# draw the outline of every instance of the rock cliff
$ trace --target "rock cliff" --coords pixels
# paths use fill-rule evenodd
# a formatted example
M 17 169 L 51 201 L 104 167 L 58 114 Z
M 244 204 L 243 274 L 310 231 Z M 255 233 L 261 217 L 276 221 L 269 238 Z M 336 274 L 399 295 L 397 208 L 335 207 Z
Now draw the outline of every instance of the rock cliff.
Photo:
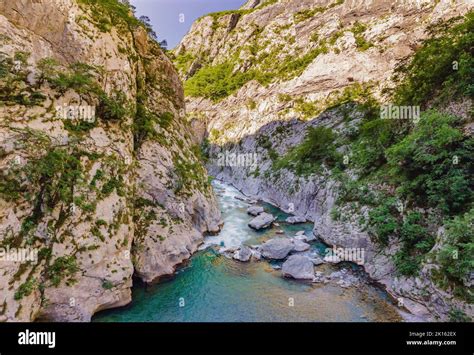
M 121 2 L 82 0 L 13 0 L 0 3 L 0 163 L 2 174 L 0 181 L 0 245 L 3 250 L 30 249 L 38 253 L 35 261 L 13 261 L 3 258 L 0 262 L 0 321 L 32 321 L 38 319 L 60 321 L 89 321 L 96 311 L 124 305 L 131 301 L 132 274 L 147 282 L 152 282 L 161 276 L 173 273 L 175 267 L 189 257 L 201 242 L 204 234 L 219 231 L 220 215 L 206 172 L 201 163 L 198 146 L 186 121 L 182 86 L 172 63 L 149 34 L 150 29 L 135 18 L 129 7 Z

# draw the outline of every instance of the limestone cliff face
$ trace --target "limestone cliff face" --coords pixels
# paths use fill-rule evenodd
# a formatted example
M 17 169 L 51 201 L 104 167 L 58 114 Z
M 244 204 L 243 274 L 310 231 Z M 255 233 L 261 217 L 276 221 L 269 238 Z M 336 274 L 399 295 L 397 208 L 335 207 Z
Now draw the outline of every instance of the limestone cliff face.
M 208 133 L 216 129 L 215 142 L 220 143 L 237 140 L 254 133 L 269 122 L 290 120 L 294 118 L 307 119 L 303 104 L 310 104 L 322 109 L 346 88 L 350 88 L 357 84 L 370 86 L 377 97 L 382 97 L 381 90 L 390 84 L 390 78 L 396 65 L 413 51 L 421 40 L 426 37 L 426 30 L 431 24 L 465 14 L 472 6 L 469 1 L 426 1 L 294 0 L 265 1 L 248 1 L 240 10 L 229 13 L 225 12 L 203 17 L 194 23 L 175 51 L 180 60 L 177 66 L 183 79 L 190 79 L 199 67 L 209 65 L 213 66 L 230 61 L 234 71 L 250 72 L 254 79 L 270 73 L 270 79 L 264 78 L 262 86 L 257 80 L 249 80 L 238 90 L 216 103 L 208 98 L 188 95 L 186 99 L 187 112 L 196 127 L 206 125 Z M 289 66 L 282 66 L 287 61 Z
M 120 2 L 112 10 L 84 0 L 14 0 L 0 3 L 0 163 L 2 174 L 0 178 L 0 247 L 5 248 L 31 249 L 39 251 L 37 260 L 23 262 L 0 259 L 0 321 L 32 321 L 38 319 L 61 321 L 89 321 L 94 313 L 100 310 L 124 305 L 131 301 L 132 276 L 134 272 L 147 283 L 169 273 L 196 250 L 205 233 L 219 231 L 220 214 L 188 125 L 184 119 L 184 98 L 179 78 L 171 62 L 154 41 L 150 40 L 146 30 Z M 94 107 L 95 120 L 73 120 L 62 113 L 65 108 L 78 107 Z
M 384 89 L 394 84 L 390 79 L 400 61 L 409 56 L 427 35 L 426 29 L 433 24 L 466 14 L 473 6 L 469 1 L 333 1 L 293 0 L 263 1 L 253 0 L 246 3 L 240 10 L 206 16 L 196 21 L 175 51 L 175 62 L 188 90 L 186 98 L 188 117 L 197 135 L 208 141 L 210 160 L 208 168 L 210 174 L 235 186 L 249 196 L 262 199 L 315 222 L 314 233 L 331 245 L 350 248 L 363 248 L 367 251 L 365 269 L 373 279 L 381 283 L 392 296 L 402 300 L 404 307 L 419 319 L 430 320 L 447 320 L 449 311 L 454 307 L 473 317 L 473 305 L 455 299 L 452 295 L 436 286 L 429 278 L 434 264 L 426 263 L 417 277 L 405 277 L 397 274 L 392 258 L 400 247 L 395 240 L 386 248 L 379 247 L 359 223 L 361 216 L 367 216 L 367 209 L 363 206 L 358 214 L 343 206 L 336 206 L 347 216 L 342 220 L 335 220 L 331 213 L 338 197 L 338 182 L 331 179 L 326 171 L 307 177 L 300 177 L 287 170 L 276 173 L 272 168 L 273 160 L 284 155 L 292 148 L 302 142 L 309 127 L 331 127 L 340 137 L 349 137 L 357 128 L 364 114 L 350 105 L 328 110 L 340 102 L 340 98 L 369 88 L 377 100 L 387 102 Z M 235 90 L 227 89 L 227 95 L 219 95 L 221 88 L 213 88 L 200 96 L 195 88 L 200 68 L 214 68 L 223 64 L 231 65 L 233 73 L 250 73 Z M 218 162 L 218 155 L 225 152 L 239 154 L 258 154 L 258 163 L 251 166 L 238 166 L 235 162 L 222 166 Z M 452 106 L 450 111 L 465 117 L 472 104 L 469 100 Z

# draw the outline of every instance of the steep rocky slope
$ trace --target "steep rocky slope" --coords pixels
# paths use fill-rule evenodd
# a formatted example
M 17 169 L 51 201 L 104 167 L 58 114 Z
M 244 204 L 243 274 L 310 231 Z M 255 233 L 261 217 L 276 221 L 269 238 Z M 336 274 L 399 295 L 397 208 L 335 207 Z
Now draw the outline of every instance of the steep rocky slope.
M 125 305 L 130 301 L 133 272 L 145 282 L 151 282 L 163 275 L 171 274 L 176 266 L 190 256 L 201 242 L 204 233 L 219 231 L 220 215 L 194 139 L 184 118 L 184 103 L 181 83 L 169 59 L 149 36 L 147 26 L 135 19 L 127 6 L 115 1 L 69 0 L 13 0 L 0 3 L 0 163 L 2 174 L 0 180 L 0 245 L 2 249 L 27 248 L 38 251 L 38 261 L 0 261 L 0 321 L 31 321 L 36 319 L 87 321 L 99 310 Z M 91 107 L 96 115 L 85 115 Z M 87 111 L 73 110 L 79 105 Z
M 209 132 L 215 129 L 214 141 L 220 143 L 231 140 L 235 141 L 252 134 L 269 122 L 295 118 L 308 119 L 337 99 L 345 88 L 352 88 L 360 84 L 370 85 L 376 97 L 382 96 L 381 92 L 384 87 L 390 85 L 390 79 L 397 64 L 411 53 L 421 39 L 426 38 L 426 28 L 432 24 L 464 14 L 473 6 L 467 1 L 382 1 L 370 2 L 353 0 L 341 1 L 315 1 L 311 0 L 277 1 L 248 1 L 240 10 L 212 14 L 196 21 L 175 51 L 177 55 L 175 62 L 183 78 L 188 79 L 185 85 L 189 118 L 206 123 Z M 229 65 L 231 72 L 242 71 L 247 74 L 238 77 L 235 83 L 204 85 L 202 81 L 220 76 L 230 80 L 227 69 L 218 65 Z M 192 76 L 199 69 L 215 68 L 216 75 L 210 70 L 198 78 Z
M 439 273 L 442 256 L 451 246 L 455 228 L 439 222 L 447 216 L 438 213 L 436 208 L 417 205 L 425 198 L 421 194 L 416 198 L 404 196 L 386 175 L 408 160 L 394 161 L 390 167 L 381 164 L 405 146 L 397 145 L 384 156 L 387 145 L 380 144 L 380 135 L 401 137 L 412 131 L 400 144 L 416 139 L 429 141 L 428 126 L 441 127 L 445 116 L 425 114 L 427 124 L 402 126 L 374 119 L 379 113 L 377 105 L 391 103 L 395 69 L 415 52 L 438 24 L 448 24 L 473 9 L 469 1 L 369 1 L 251 0 L 238 10 L 212 14 L 197 20 L 175 51 L 174 61 L 184 80 L 188 118 L 209 153 L 208 169 L 211 175 L 230 183 L 249 195 L 261 198 L 297 215 L 303 216 L 315 222 L 314 232 L 329 244 L 347 248 L 364 248 L 366 253 L 365 268 L 372 278 L 382 284 L 416 319 L 443 320 L 472 317 L 472 251 L 468 248 L 459 250 L 467 267 L 455 286 L 451 285 L 452 278 Z M 472 143 L 472 100 L 464 92 L 456 96 L 453 89 L 451 99 L 437 107 L 443 112 L 453 114 L 461 121 L 457 140 L 467 147 Z M 451 223 L 462 221 L 463 239 L 472 244 L 472 219 L 468 209 L 472 201 L 472 183 L 463 190 L 466 215 Z M 258 163 L 247 165 L 237 163 L 238 154 L 256 154 Z M 464 178 L 472 173 L 472 150 L 462 162 Z M 405 100 L 404 105 L 421 105 L 424 112 L 435 104 L 425 101 Z M 425 65 L 434 73 L 436 60 Z M 218 158 L 226 153 L 230 158 L 223 164 Z M 366 161 L 369 149 L 376 158 Z M 422 215 L 422 222 L 410 222 Z M 377 215 L 384 207 L 389 213 Z M 430 100 L 438 94 L 429 92 Z M 439 63 L 447 59 L 440 55 Z M 418 242 L 408 241 L 408 235 Z M 448 160 L 455 155 L 451 150 Z

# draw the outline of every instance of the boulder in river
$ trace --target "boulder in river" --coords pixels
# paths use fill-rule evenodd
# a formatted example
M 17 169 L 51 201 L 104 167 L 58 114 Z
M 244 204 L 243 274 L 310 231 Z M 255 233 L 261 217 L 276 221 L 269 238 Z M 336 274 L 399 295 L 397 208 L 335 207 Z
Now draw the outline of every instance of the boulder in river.
M 256 260 L 261 260 L 261 253 L 257 250 L 253 250 L 251 251 L 252 253 L 252 257 Z
M 247 211 L 248 214 L 254 216 L 258 216 L 260 214 L 264 212 L 264 208 L 260 206 L 252 206 L 248 208 Z
M 240 261 L 245 262 L 249 261 L 252 255 L 252 250 L 248 247 L 244 245 L 242 245 L 239 249 L 234 252 L 233 257 L 235 259 Z
M 297 240 L 300 240 L 306 242 L 312 241 L 316 240 L 316 238 L 312 233 L 310 236 L 306 235 L 304 231 L 300 231 L 298 232 L 297 232 L 294 238 Z
M 305 217 L 299 216 L 292 216 L 287 218 L 286 217 L 286 222 L 290 224 L 306 223 L 305 222 L 307 221 Z
M 307 256 L 297 255 L 292 255 L 282 264 L 282 275 L 285 277 L 289 277 L 297 279 L 302 279 L 313 280 L 315 276 L 314 270 L 314 266 L 311 260 Z
M 295 240 L 294 242 L 294 246 L 293 251 L 300 252 L 302 252 L 308 250 L 310 247 L 311 246 L 303 241 L 299 240 Z
M 323 259 L 322 259 L 318 256 L 314 256 L 316 257 L 311 258 L 311 260 L 315 266 L 320 265 L 324 263 Z
M 252 228 L 257 230 L 269 227 L 273 222 L 275 220 L 274 216 L 268 213 L 263 212 L 259 215 L 250 221 L 248 225 Z
M 283 259 L 292 251 L 294 246 L 292 241 L 287 238 L 275 238 L 269 240 L 262 245 L 260 250 L 263 257 L 270 259 L 277 259 L 275 260 Z

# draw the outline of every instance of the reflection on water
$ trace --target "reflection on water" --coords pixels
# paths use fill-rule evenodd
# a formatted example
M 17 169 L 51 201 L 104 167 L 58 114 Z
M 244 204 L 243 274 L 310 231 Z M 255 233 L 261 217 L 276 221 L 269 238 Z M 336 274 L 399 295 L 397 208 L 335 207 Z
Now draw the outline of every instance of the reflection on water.
M 102 312 L 94 317 L 94 321 L 111 322 L 135 321 L 140 322 L 182 322 L 197 321 L 206 322 L 309 321 L 395 321 L 400 320 L 395 308 L 388 302 L 383 292 L 374 287 L 366 285 L 356 288 L 342 288 L 333 284 L 315 284 L 282 278 L 279 271 L 274 269 L 266 261 L 243 263 L 221 257 L 212 248 L 198 253 L 169 280 L 147 288 L 138 284 L 133 290 L 133 302 L 127 307 Z M 251 217 L 246 214 L 247 204 L 234 198 L 240 193 L 228 186 L 215 182 L 215 188 L 218 195 L 225 225 L 219 235 L 206 238 L 206 244 L 237 246 L 241 244 L 257 244 L 275 234 L 275 228 L 269 231 L 257 232 L 250 229 L 247 224 Z M 281 224 L 281 228 L 291 237 L 298 230 L 312 231 L 311 224 L 291 226 Z M 282 220 L 287 217 L 284 213 L 265 203 L 264 207 Z M 328 273 L 342 266 L 321 265 L 316 269 Z M 315 241 L 312 246 L 315 253 L 324 249 L 324 244 Z

